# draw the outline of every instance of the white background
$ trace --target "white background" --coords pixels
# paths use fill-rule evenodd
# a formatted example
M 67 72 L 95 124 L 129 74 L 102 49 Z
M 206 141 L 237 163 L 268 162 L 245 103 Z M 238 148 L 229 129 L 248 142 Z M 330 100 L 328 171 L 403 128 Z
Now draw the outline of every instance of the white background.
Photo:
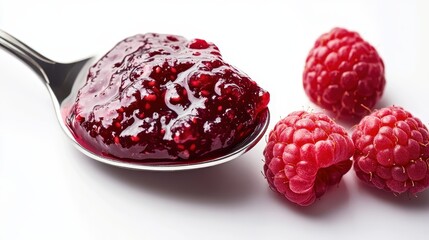
M 369 188 L 359 182 L 351 170 L 338 187 L 334 187 L 311 207 L 302 208 L 289 203 L 270 190 L 262 174 L 264 140 L 242 157 L 223 165 L 205 169 L 171 173 L 136 171 L 115 168 L 94 161 L 84 156 L 71 145 L 57 122 L 48 92 L 34 73 L 14 57 L 0 49 L 0 239 L 272 239 L 422 239 L 428 235 L 429 217 L 429 190 L 417 196 L 396 196 Z M 429 7 L 427 1 L 240 1 L 113 1 L 38 1 L 0 0 L 0 27 L 50 58 L 60 61 L 72 61 L 106 50 L 125 37 L 138 33 L 153 32 L 177 34 L 190 38 L 203 38 L 218 45 L 226 60 L 244 71 L 271 93 L 270 109 L 272 116 L 270 130 L 275 122 L 294 110 L 317 109 L 307 98 L 302 87 L 302 73 L 306 55 L 318 36 L 336 26 L 342 26 L 358 32 L 377 48 L 386 65 L 387 86 L 379 107 L 395 104 L 406 108 L 425 123 L 429 123 L 428 97 Z

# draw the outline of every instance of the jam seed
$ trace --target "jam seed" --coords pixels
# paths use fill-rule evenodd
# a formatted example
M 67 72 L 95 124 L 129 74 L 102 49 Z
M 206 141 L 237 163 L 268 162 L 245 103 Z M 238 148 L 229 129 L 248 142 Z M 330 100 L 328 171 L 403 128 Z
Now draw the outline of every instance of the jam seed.
M 76 118 L 75 118 L 78 123 L 81 123 L 86 119 L 80 115 L 77 115 Z
M 196 148 L 196 146 L 193 142 L 189 147 L 190 152 L 191 151 L 194 151 Z
M 153 81 L 148 81 L 147 85 L 150 87 L 152 87 L 156 85 L 156 81 L 152 80 Z
M 200 80 L 196 79 L 194 79 L 190 81 L 191 88 L 192 87 L 199 87 L 201 83 Z
M 174 104 L 180 103 L 181 99 L 181 97 L 179 96 L 175 97 L 171 97 L 170 100 L 171 103 Z
M 178 132 L 176 132 L 174 137 L 173 138 L 173 139 L 177 144 L 180 140 L 180 133 Z
M 174 42 L 179 40 L 174 36 L 170 36 L 172 35 L 168 36 L 167 35 L 167 39 L 170 41 L 173 41 Z
M 161 68 L 159 66 L 157 67 L 156 67 L 155 71 L 158 75 L 161 71 Z
M 141 139 L 137 136 L 131 136 L 130 139 L 131 137 L 131 141 L 136 142 L 137 142 Z
M 185 148 L 186 147 L 182 144 L 178 144 L 177 147 L 179 150 L 183 151 Z
M 205 74 L 201 74 L 199 78 L 201 82 L 206 82 L 210 80 L 210 77 L 209 76 Z
M 207 90 L 201 90 L 201 95 L 204 97 L 208 97 L 210 94 L 211 93 Z
M 121 139 L 117 136 L 114 137 L 114 142 L 117 144 L 119 144 L 120 140 Z
M 203 64 L 205 65 L 205 66 L 210 69 L 212 68 L 212 66 L 210 62 L 207 62 Z
M 227 117 L 232 120 L 235 116 L 235 115 L 234 111 L 230 109 L 231 110 L 227 111 Z
M 188 46 L 192 49 L 206 49 L 210 46 L 209 45 L 205 40 L 201 39 L 194 39 L 192 43 Z
M 150 94 L 148 95 L 147 95 L 143 98 L 147 101 L 152 102 L 156 101 L 157 97 L 155 94 Z

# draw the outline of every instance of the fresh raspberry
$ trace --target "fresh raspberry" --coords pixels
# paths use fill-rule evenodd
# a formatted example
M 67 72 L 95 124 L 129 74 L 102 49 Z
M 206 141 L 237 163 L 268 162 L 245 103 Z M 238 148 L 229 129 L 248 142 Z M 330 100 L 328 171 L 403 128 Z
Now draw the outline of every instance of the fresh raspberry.
M 99 154 L 113 156 L 127 161 L 132 160 L 161 163 L 192 161 L 201 161 L 240 142 L 252 132 L 260 119 L 258 114 L 266 109 L 269 101 L 269 93 L 261 88 L 245 74 L 224 61 L 217 46 L 202 39 L 188 40 L 181 36 L 151 33 L 132 36 L 120 42 L 90 68 L 85 84 L 79 91 L 68 118 L 68 124 L 79 143 Z
M 268 142 L 264 151 L 265 160 L 264 171 L 267 180 L 271 188 L 281 194 L 289 200 L 299 205 L 306 206 L 312 204 L 316 198 L 320 197 L 326 192 L 328 187 L 339 183 L 343 175 L 348 172 L 352 164 L 351 158 L 354 150 L 353 142 L 345 130 L 325 114 L 321 113 L 308 113 L 304 111 L 298 111 L 290 114 L 275 125 L 274 129 L 270 132 Z
M 413 194 L 420 192 L 429 187 L 429 137 L 428 130 L 424 124 L 410 113 L 402 108 L 397 106 L 392 106 L 377 110 L 362 119 L 353 132 L 352 137 L 356 148 L 354 156 L 354 168 L 358 177 L 365 182 L 378 188 L 398 194 L 406 192 Z
M 372 109 L 381 97 L 385 87 L 384 64 L 375 48 L 361 38 L 359 34 L 342 28 L 334 28 L 331 31 L 320 36 L 307 56 L 305 68 L 303 75 L 303 85 L 306 93 L 313 102 L 323 108 L 331 111 L 338 117 L 350 117 L 360 118 L 368 113 L 368 109 Z

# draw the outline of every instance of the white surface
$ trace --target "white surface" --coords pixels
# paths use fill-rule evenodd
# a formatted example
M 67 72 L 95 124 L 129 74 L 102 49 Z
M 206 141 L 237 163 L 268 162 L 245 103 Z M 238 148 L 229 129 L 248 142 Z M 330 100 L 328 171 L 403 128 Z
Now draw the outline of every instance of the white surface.
M 303 208 L 292 205 L 272 192 L 261 174 L 264 142 L 260 142 L 251 152 L 227 164 L 202 170 L 168 173 L 131 171 L 107 166 L 85 157 L 70 145 L 57 122 L 48 92 L 34 73 L 13 57 L 0 49 L 0 239 L 261 239 L 424 239 L 429 221 L 429 190 L 417 198 L 405 196 L 397 197 L 371 189 L 359 183 L 351 170 L 339 186 L 333 188 L 312 206 Z M 387 86 L 380 106 L 395 104 L 404 107 L 429 124 L 429 112 L 427 108 L 429 84 L 427 68 L 429 52 L 429 4 L 425 1 L 357 1 L 350 3 L 343 1 L 296 1 L 284 3 L 272 0 L 256 1 L 182 1 L 118 1 L 121 5 L 104 1 L 32 1 L 0 1 L 0 27 L 54 60 L 72 61 L 111 47 L 115 42 L 135 33 L 155 32 L 179 34 L 189 38 L 198 37 L 217 43 L 226 59 L 247 73 L 271 93 L 272 124 L 292 111 L 314 108 L 305 95 L 301 85 L 301 77 L 305 58 L 317 36 L 338 25 L 357 31 L 377 48 L 385 62 L 387 74 Z

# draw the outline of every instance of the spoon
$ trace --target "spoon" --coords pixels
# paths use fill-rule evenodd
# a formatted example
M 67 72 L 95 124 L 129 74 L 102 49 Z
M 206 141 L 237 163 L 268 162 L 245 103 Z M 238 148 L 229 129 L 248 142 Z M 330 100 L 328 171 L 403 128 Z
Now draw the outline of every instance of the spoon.
M 93 159 L 114 166 L 132 169 L 160 171 L 168 171 L 194 169 L 212 166 L 227 162 L 236 158 L 248 151 L 256 145 L 265 133 L 269 124 L 270 116 L 268 108 L 260 114 L 258 123 L 252 133 L 242 141 L 231 148 L 227 151 L 210 158 L 201 160 L 179 161 L 173 164 L 169 163 L 150 163 L 142 161 L 140 162 L 135 161 L 131 162 L 102 155 L 97 154 L 86 148 L 78 143 L 70 131 L 65 122 L 68 112 L 67 106 L 70 105 L 67 101 L 74 100 L 78 89 L 83 85 L 87 72 L 91 65 L 97 61 L 97 57 L 91 57 L 78 61 L 70 63 L 61 63 L 51 60 L 40 54 L 6 32 L 0 30 L 0 47 L 4 49 L 21 60 L 35 71 L 47 88 L 50 94 L 54 105 L 55 111 L 61 127 L 76 148 L 84 154 Z

